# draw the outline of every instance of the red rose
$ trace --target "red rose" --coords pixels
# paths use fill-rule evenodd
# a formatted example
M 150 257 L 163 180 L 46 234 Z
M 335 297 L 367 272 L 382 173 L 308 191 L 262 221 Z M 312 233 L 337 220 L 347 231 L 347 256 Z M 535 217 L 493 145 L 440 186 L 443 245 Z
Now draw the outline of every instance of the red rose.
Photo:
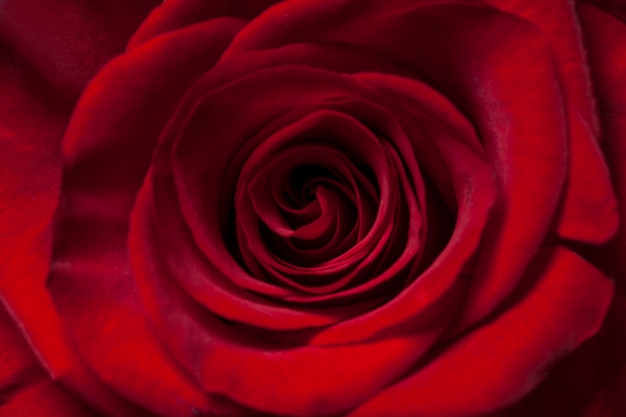
M 7 0 L 0 4 L 2 50 L 0 119 L 1 159 L 0 297 L 8 314 L 0 317 L 0 338 L 9 352 L 0 359 L 0 415 L 217 416 L 616 416 L 625 411 L 619 392 L 626 387 L 624 316 L 625 233 L 617 230 L 625 212 L 623 123 L 620 114 L 626 93 L 619 82 L 625 54 L 624 7 L 612 2 L 526 1 L 230 1 L 170 0 L 157 7 L 148 0 L 130 5 L 59 0 L 48 9 L 29 1 Z

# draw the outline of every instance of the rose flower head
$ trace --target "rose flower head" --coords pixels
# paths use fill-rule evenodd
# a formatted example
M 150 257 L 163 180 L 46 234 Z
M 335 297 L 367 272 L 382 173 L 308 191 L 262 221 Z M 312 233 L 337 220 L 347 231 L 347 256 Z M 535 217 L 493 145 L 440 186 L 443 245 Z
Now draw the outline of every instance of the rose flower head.
M 553 0 L 183 0 L 151 1 L 5 0 L 0 2 L 0 141 L 1 145 L 0 220 L 0 339 L 7 353 L 0 357 L 0 416 L 190 417 L 194 416 L 459 417 L 620 417 L 626 410 L 620 393 L 626 390 L 624 275 L 626 238 L 619 225 L 624 216 L 625 106 L 626 8 L 618 2 Z

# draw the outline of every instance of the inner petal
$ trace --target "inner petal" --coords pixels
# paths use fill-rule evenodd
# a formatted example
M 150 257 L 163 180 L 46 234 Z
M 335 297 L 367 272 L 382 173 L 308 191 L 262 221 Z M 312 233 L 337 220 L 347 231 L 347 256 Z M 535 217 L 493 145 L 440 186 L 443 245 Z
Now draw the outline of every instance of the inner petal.
M 396 254 L 389 247 L 388 239 L 396 240 L 395 223 L 399 218 L 407 219 L 398 213 L 406 207 L 397 197 L 405 190 L 396 171 L 405 169 L 390 153 L 391 146 L 350 116 L 326 110 L 316 112 L 274 134 L 254 150 L 244 165 L 239 178 L 235 197 L 236 229 L 242 258 L 253 275 L 268 282 L 279 282 L 307 292 L 322 293 L 338 289 L 357 279 L 362 269 L 371 267 L 377 270 L 389 263 L 380 261 L 380 256 L 393 258 Z

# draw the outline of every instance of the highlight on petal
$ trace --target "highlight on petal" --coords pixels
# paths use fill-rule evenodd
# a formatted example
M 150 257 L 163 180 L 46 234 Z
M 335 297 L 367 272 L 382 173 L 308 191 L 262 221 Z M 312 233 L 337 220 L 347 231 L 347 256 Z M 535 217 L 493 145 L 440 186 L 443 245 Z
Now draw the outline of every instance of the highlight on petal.
M 476 415 L 489 412 L 518 400 L 542 380 L 554 362 L 597 332 L 602 323 L 613 294 L 613 285 L 596 268 L 574 253 L 562 247 L 543 250 L 526 274 L 533 283 L 506 312 L 457 340 L 429 363 L 385 390 L 350 414 L 355 417 L 376 416 L 387 414 L 401 416 L 453 416 Z
M 24 337 L 3 306 L 0 306 L 0 345 L 2 349 L 0 356 L 0 415 L 8 416 L 37 417 L 43 415 L 57 417 L 81 417 L 96 416 L 96 412 L 85 405 L 57 382 L 53 381 L 41 366 Z

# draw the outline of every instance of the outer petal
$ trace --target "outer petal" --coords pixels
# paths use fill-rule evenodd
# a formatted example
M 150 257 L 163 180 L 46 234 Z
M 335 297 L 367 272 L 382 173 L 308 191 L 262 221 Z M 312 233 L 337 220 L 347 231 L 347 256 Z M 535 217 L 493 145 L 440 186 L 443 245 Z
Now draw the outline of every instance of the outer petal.
M 60 140 L 68 115 L 68 109 L 58 95 L 24 58 L 19 56 L 14 49 L 8 47 L 1 49 L 0 80 L 0 162 L 0 211 L 2 218 L 0 222 L 0 298 L 26 333 L 31 346 L 49 374 L 67 384 L 73 385 L 91 402 L 101 409 L 122 416 L 137 415 L 138 411 L 109 392 L 83 365 L 65 338 L 64 332 L 44 284 L 47 275 L 50 252 L 50 224 L 57 201 L 61 167 Z
M 15 51 L 32 65 L 54 89 L 68 99 L 75 99 L 95 72 L 113 56 L 123 51 L 131 34 L 152 7 L 158 4 L 160 0 L 138 0 L 130 3 L 120 0 L 111 1 L 107 0 L 84 1 L 80 0 L 56 0 L 44 2 L 33 0 L 5 0 L 0 3 L 0 38 L 5 40 Z
M 578 25 L 573 1 L 561 0 L 547 2 L 540 0 L 527 1 L 509 0 L 484 0 L 493 6 L 531 22 L 545 34 L 556 58 L 557 69 L 560 75 L 569 128 L 569 172 L 561 210 L 556 226 L 557 233 L 564 238 L 596 244 L 604 243 L 613 236 L 617 227 L 616 202 L 608 180 L 608 173 L 597 144 L 598 138 L 598 126 L 586 63 L 586 58 L 582 47 L 580 29 Z
M 524 297 L 493 321 L 486 324 L 455 342 L 439 356 L 407 378 L 390 387 L 355 411 L 352 416 L 357 417 L 386 415 L 403 416 L 467 416 L 488 412 L 513 402 L 530 391 L 542 379 L 551 363 L 596 333 L 601 324 L 613 294 L 612 284 L 601 273 L 585 260 L 567 249 L 559 247 L 543 252 L 528 272 L 530 277 L 539 274 L 539 278 Z
M 623 2 L 612 0 L 591 0 L 577 3 L 588 53 L 592 79 L 597 92 L 602 129 L 602 145 L 619 202 L 619 210 L 622 221 L 618 234 L 607 246 L 598 249 L 593 255 L 601 267 L 616 280 L 617 293 L 602 332 L 596 337 L 597 359 L 583 353 L 576 356 L 574 364 L 588 361 L 595 364 L 592 374 L 594 383 L 587 392 L 575 391 L 573 395 L 578 397 L 584 407 L 586 417 L 625 415 L 626 403 L 624 395 L 626 388 L 626 323 L 626 264 L 624 257 L 626 242 L 626 149 L 626 79 L 626 7 Z M 550 396 L 559 381 L 543 390 Z
M 160 37 L 115 60 L 94 79 L 78 105 L 65 137 L 64 150 L 67 162 L 66 185 L 73 192 L 67 192 L 59 213 L 56 247 L 49 286 L 55 303 L 79 351 L 107 384 L 144 405 L 166 414 L 187 415 L 207 407 L 206 399 L 171 361 L 155 340 L 143 317 L 143 312 L 124 266 L 125 228 L 135 190 L 141 183 L 162 126 L 184 92 L 198 75 L 210 68 L 240 26 L 239 20 L 227 18 L 208 26 L 196 26 Z M 68 228 L 68 224 L 76 225 L 96 217 L 96 227 Z M 127 363 L 134 363 L 144 374 L 128 373 Z M 131 335 L 138 337 L 143 343 L 122 343 Z M 184 62 L 188 59 L 196 65 L 186 66 L 170 59 L 174 56 Z M 117 150 L 120 143 L 126 153 L 121 157 Z M 95 302 L 87 307 L 90 296 L 94 296 Z M 86 337 L 93 331 L 98 332 L 98 337 Z M 85 276 L 92 276 L 93 282 L 86 282 Z M 95 192 L 102 201 L 89 196 Z M 101 341 L 115 341 L 108 346 Z M 27 328 L 35 333 L 37 329 Z
M 50 2 L 12 1 L 0 1 L 0 92 L 0 161 L 2 181 L 0 185 L 0 210 L 3 220 L 0 226 L 0 297 L 27 334 L 39 360 L 44 362 L 47 371 L 61 381 L 78 387 L 84 397 L 101 409 L 120 416 L 139 416 L 141 412 L 109 392 L 84 366 L 64 337 L 64 333 L 44 284 L 50 252 L 49 228 L 58 195 L 60 171 L 60 139 L 74 100 L 90 77 L 113 55 L 122 51 L 129 35 L 155 2 L 150 0 L 136 2 L 120 11 L 115 10 L 116 2 L 104 2 L 100 4 L 68 0 Z M 72 410 L 77 408 L 65 393 L 58 390 L 40 373 L 40 380 L 24 381 L 23 390 L 1 409 L 10 415 L 50 415 L 53 405 L 64 415 L 74 415 Z
M 624 249 L 626 245 L 626 97 L 626 45 L 626 6 L 616 2 L 599 0 L 588 2 L 603 8 L 594 7 L 582 2 L 579 8 L 589 54 L 589 59 L 594 82 L 596 86 L 603 129 L 602 144 L 619 201 L 622 223 L 618 234 L 610 243 L 608 249 L 603 249 L 603 262 L 610 273 L 618 279 L 617 284 L 622 291 L 626 291 L 626 263 L 623 259 Z
M 624 393 L 624 372 L 626 365 L 624 354 L 626 347 L 626 334 L 624 330 L 624 317 L 626 317 L 626 297 L 617 293 L 602 329 L 598 334 L 584 344 L 552 371 L 547 379 L 534 391 L 520 402 L 508 408 L 489 415 L 489 417 L 551 417 L 555 416 L 582 417 L 614 417 L 624 415 L 626 408 Z
M 129 49 L 134 48 L 158 35 L 198 23 L 221 17 L 235 17 L 247 19 L 254 17 L 268 7 L 283 0 L 214 0 L 210 1 L 200 0 L 168 0 L 152 12 L 135 33 L 129 43 Z
M 2 349 L 0 355 L 0 416 L 7 417 L 38 417 L 43 415 L 53 417 L 97 417 L 96 413 L 74 398 L 62 387 L 53 381 L 40 366 L 23 336 L 18 330 L 4 308 L 0 305 L 0 345 Z

